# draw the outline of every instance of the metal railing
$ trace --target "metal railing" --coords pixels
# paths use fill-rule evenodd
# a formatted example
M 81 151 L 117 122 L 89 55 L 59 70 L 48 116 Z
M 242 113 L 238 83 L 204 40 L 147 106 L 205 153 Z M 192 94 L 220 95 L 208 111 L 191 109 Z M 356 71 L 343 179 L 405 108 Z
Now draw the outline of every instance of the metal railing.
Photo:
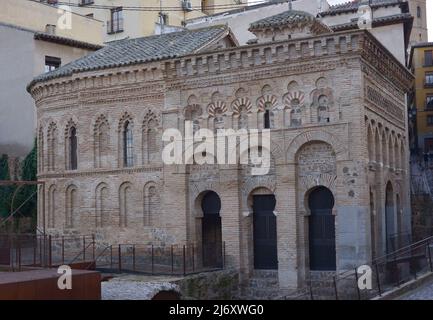
M 73 260 L 78 254 L 81 257 L 80 262 L 86 261 L 86 243 L 90 244 L 94 243 L 94 235 L 72 236 L 59 236 L 27 234 L 0 234 L 0 265 L 3 269 L 7 269 L 11 271 L 20 271 L 24 268 L 49 268 L 62 265 Z
M 0 235 L 0 267 L 12 271 L 19 271 L 29 268 L 50 268 L 66 264 L 81 269 L 96 269 L 107 272 L 118 273 L 126 272 L 159 275 L 182 275 L 223 269 L 225 264 L 225 243 L 223 242 L 218 245 L 204 245 L 195 243 L 164 245 L 129 244 L 109 245 L 97 242 L 94 235 L 76 236 L 60 236 L 56 237 L 49 235 Z
M 412 280 L 416 280 L 423 275 L 433 271 L 433 262 L 432 258 L 433 252 L 433 236 L 419 241 L 415 242 L 392 252 L 376 258 L 366 265 L 370 267 L 372 279 L 372 288 L 361 289 L 359 285 L 360 278 L 359 269 L 361 266 L 335 274 L 330 273 L 330 275 L 317 279 L 308 279 L 304 288 L 297 293 L 295 299 L 308 299 L 312 300 L 321 299 L 333 299 L 331 300 L 347 299 L 364 300 L 379 296 Z
M 213 246 L 207 247 L 193 243 L 181 245 L 167 245 L 163 246 L 134 244 L 120 244 L 112 248 L 110 260 L 113 266 L 111 271 L 124 272 L 128 272 L 158 275 L 183 275 L 216 270 L 224 268 L 225 254 L 225 244 L 223 243 L 218 248 Z M 210 263 L 204 261 L 204 251 L 209 252 L 218 252 L 218 258 Z

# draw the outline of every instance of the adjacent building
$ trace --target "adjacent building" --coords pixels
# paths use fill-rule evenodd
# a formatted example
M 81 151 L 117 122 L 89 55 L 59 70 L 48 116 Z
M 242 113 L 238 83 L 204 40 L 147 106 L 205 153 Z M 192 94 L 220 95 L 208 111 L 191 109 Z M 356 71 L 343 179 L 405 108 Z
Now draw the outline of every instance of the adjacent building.
M 411 50 L 409 67 L 415 76 L 414 86 L 409 99 L 409 112 L 411 119 L 410 123 L 411 127 L 411 146 L 415 153 L 421 154 L 426 153 L 433 153 L 433 42 L 426 42 L 417 44 L 412 46 Z
M 412 30 L 410 40 L 410 46 L 418 43 L 424 43 L 428 41 L 427 15 L 426 0 L 408 0 L 410 12 L 414 18 Z
M 278 14 L 287 11 L 289 8 L 289 4 L 287 0 L 273 0 L 250 5 L 244 8 L 238 8 L 224 12 L 215 13 L 211 15 L 191 18 L 186 21 L 186 26 L 191 29 L 200 28 L 211 25 L 216 25 L 227 24 L 230 28 L 238 40 L 240 44 L 244 45 L 250 40 L 255 38 L 254 34 L 248 30 L 251 22 Z M 301 10 L 316 15 L 320 12 L 330 9 L 327 0 L 318 0 L 314 1 L 308 0 L 296 0 L 291 3 L 292 10 Z
M 102 22 L 75 14 L 70 15 L 70 21 L 73 27 L 62 29 L 57 25 L 62 15 L 56 8 L 41 3 L 23 0 L 2 0 L 0 14 L 0 107 L 0 154 L 8 154 L 11 158 L 22 157 L 28 154 L 34 144 L 36 128 L 36 111 L 33 100 L 26 92 L 26 86 L 31 79 L 38 75 L 55 69 L 101 48 L 103 42 L 102 35 Z
M 239 46 L 228 26 L 214 26 L 148 37 L 118 41 L 86 57 L 36 78 L 27 87 L 38 109 L 38 178 L 47 184 L 39 189 L 39 229 L 53 235 L 85 234 L 94 233 L 99 241 L 106 244 L 129 243 L 199 244 L 204 256 L 196 263 L 211 265 L 220 262 L 221 245 L 225 243 L 225 264 L 240 271 L 241 281 L 247 281 L 256 270 L 265 269 L 275 273 L 279 289 L 301 288 L 310 277 L 319 277 L 354 268 L 399 247 L 401 243 L 400 235 L 411 232 L 411 218 L 409 188 L 406 95 L 414 79 L 401 60 L 368 31 L 351 29 L 337 32 L 314 15 L 299 11 L 286 11 L 252 23 L 248 30 L 257 37 L 253 44 Z M 180 165 L 162 162 L 163 133 L 174 128 L 182 132 L 178 141 L 184 143 L 188 128 L 185 121 L 191 121 L 193 133 L 203 127 L 216 132 L 220 129 L 271 129 L 270 170 L 266 175 L 252 175 L 255 164 L 214 164 L 215 150 L 198 151 Z M 247 155 L 253 150 L 236 150 L 236 157 Z M 198 165 L 197 157 L 206 158 L 209 164 Z
M 68 2 L 68 4 L 74 12 L 103 21 L 105 26 L 104 37 L 104 41 L 107 42 L 128 38 L 134 38 L 176 31 L 181 30 L 185 25 L 185 21 L 192 18 L 204 16 L 238 8 L 244 8 L 247 4 L 247 0 L 148 0 L 144 1 L 140 0 L 73 0 Z M 56 6 L 60 1 L 46 0 L 42 0 Z
M 352 30 L 358 30 L 359 10 L 361 6 L 370 5 L 372 21 L 370 32 L 402 63 L 406 63 L 408 44 L 427 40 L 426 25 L 426 1 L 418 0 L 353 0 L 342 4 L 330 6 L 326 0 L 295 0 L 290 4 L 294 10 L 301 10 L 317 16 L 323 22 L 335 31 Z M 274 0 L 260 4 L 252 5 L 243 9 L 237 9 L 226 12 L 187 20 L 187 28 L 199 28 L 207 25 L 228 24 L 241 45 L 245 44 L 250 40 L 255 38 L 248 28 L 251 22 L 283 12 L 288 9 L 288 1 L 280 0 Z

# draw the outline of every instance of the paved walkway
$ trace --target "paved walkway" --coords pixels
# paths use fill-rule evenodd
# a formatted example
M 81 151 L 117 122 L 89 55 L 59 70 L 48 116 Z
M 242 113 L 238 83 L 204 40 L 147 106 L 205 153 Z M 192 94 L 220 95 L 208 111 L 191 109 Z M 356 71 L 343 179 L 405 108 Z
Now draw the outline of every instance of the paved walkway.
M 411 291 L 398 298 L 398 300 L 433 300 L 433 281 L 430 281 L 422 286 Z
M 159 291 L 174 291 L 179 292 L 179 288 L 170 282 L 179 279 L 175 277 L 142 276 L 126 275 L 121 276 L 118 276 L 109 281 L 101 283 L 102 296 L 102 300 L 151 300 Z

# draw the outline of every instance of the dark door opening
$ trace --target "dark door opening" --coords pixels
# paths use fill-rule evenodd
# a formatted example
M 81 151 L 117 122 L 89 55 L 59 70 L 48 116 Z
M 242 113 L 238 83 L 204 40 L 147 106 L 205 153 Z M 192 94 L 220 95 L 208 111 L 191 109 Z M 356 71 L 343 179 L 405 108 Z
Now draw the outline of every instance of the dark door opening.
M 385 223 L 386 245 L 386 252 L 389 253 L 394 251 L 398 249 L 397 240 L 398 240 L 395 228 L 395 220 L 394 195 L 393 188 L 390 182 L 386 186 L 385 212 Z
M 274 211 L 276 203 L 275 195 L 255 195 L 253 198 L 253 219 L 254 251 L 254 265 L 255 269 L 268 269 L 270 270 L 278 268 L 277 251 L 277 241 L 276 218 Z
M 222 267 L 222 243 L 221 220 L 220 214 L 221 204 L 219 196 L 214 191 L 210 191 L 203 196 L 202 205 L 203 214 L 202 225 L 202 248 L 203 266 L 206 267 L 218 268 Z
M 336 270 L 336 254 L 335 231 L 335 216 L 331 213 L 334 206 L 334 198 L 331 191 L 324 187 L 319 187 L 313 190 L 309 196 L 308 202 L 311 213 L 309 220 L 309 248 L 310 270 L 327 271 L 332 271 Z

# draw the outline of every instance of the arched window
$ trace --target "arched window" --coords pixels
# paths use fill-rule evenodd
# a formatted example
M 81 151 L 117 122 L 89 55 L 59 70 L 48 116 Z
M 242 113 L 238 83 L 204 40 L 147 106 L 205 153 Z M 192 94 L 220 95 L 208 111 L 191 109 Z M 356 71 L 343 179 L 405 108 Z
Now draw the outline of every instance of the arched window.
M 144 226 L 157 226 L 159 223 L 159 215 L 160 197 L 156 187 L 152 184 L 145 187 L 144 196 Z
M 38 142 L 38 164 L 39 172 L 43 172 L 44 170 L 44 135 L 42 127 L 39 129 Z
M 156 155 L 158 152 L 158 140 L 157 135 L 158 131 L 157 126 L 158 128 L 157 121 L 154 115 L 151 115 L 147 118 L 146 118 L 143 124 L 143 162 L 148 163 L 156 159 Z
M 200 128 L 200 118 L 203 112 L 201 107 L 197 104 L 192 104 L 194 105 L 188 105 L 185 110 L 185 120 L 191 121 L 193 126 L 193 133 L 197 132 Z
M 419 6 L 417 6 L 417 18 L 421 18 L 421 7 Z
M 109 125 L 107 120 L 104 116 L 100 116 L 95 125 L 94 135 L 95 147 L 94 151 L 95 153 L 95 168 L 107 168 L 110 164 L 109 158 L 110 154 L 110 147 L 109 143 L 110 139 L 109 130 Z
M 66 193 L 66 217 L 65 222 L 66 228 L 73 228 L 75 224 L 76 223 L 74 223 L 77 218 L 78 210 L 78 195 L 77 188 L 73 185 L 72 185 L 67 188 Z
M 381 154 L 381 140 L 379 132 L 379 130 L 375 130 L 375 160 L 378 164 L 381 163 L 382 159 Z
M 394 148 L 393 140 L 391 136 L 392 135 L 390 135 L 388 143 L 388 164 L 390 168 L 394 168 L 395 167 L 394 156 L 393 148 Z
M 157 145 L 156 128 L 156 124 L 154 120 L 150 120 L 148 124 L 149 131 L 148 132 L 148 146 L 149 154 L 151 155 L 157 152 Z
M 321 123 L 326 123 L 330 122 L 329 110 L 329 106 L 328 97 L 324 95 L 323 95 L 319 97 L 318 102 L 318 110 L 317 108 L 318 116 L 318 122 Z
M 56 203 L 56 189 L 55 185 L 53 185 L 49 188 L 48 195 L 48 218 L 47 220 L 48 228 L 53 228 L 55 227 L 55 223 Z
M 107 210 L 108 188 L 106 184 L 102 183 L 97 186 L 96 191 L 96 204 L 95 208 L 96 212 L 96 218 L 95 223 L 96 227 L 103 227 L 107 225 L 108 223 Z
M 214 132 L 218 134 L 218 130 L 224 129 L 224 120 L 223 111 L 220 109 L 222 108 L 219 108 L 215 110 L 215 115 L 213 120 Z
M 124 125 L 123 136 L 123 154 L 124 166 L 127 167 L 132 167 L 133 165 L 133 136 L 132 127 L 131 123 L 127 120 Z
M 128 216 L 130 215 L 132 206 L 131 199 L 132 201 L 131 196 L 132 186 L 129 182 L 125 182 L 120 186 L 119 191 L 119 226 L 122 227 L 126 227 L 128 223 Z
M 243 129 L 241 128 L 248 129 L 248 111 L 246 107 L 247 106 L 241 106 L 239 107 L 238 124 L 238 129 Z
M 56 163 L 57 143 L 57 127 L 55 123 L 51 123 L 48 130 L 48 146 L 47 150 L 48 160 L 48 170 L 50 171 L 54 171 L 56 167 Z
M 368 156 L 369 162 L 375 161 L 375 156 L 374 152 L 375 150 L 374 143 L 374 139 L 371 127 L 368 124 L 367 127 L 367 133 L 368 151 Z
M 302 110 L 300 106 L 300 102 L 299 99 L 296 98 L 291 101 L 290 124 L 290 126 L 294 127 L 302 125 Z
M 272 109 L 272 104 L 268 102 L 265 105 L 264 121 L 263 128 L 265 129 L 269 129 L 273 127 L 272 123 L 273 117 L 271 109 Z
M 69 131 L 69 169 L 72 170 L 76 170 L 77 168 L 77 142 L 76 129 L 75 127 L 71 127 Z

